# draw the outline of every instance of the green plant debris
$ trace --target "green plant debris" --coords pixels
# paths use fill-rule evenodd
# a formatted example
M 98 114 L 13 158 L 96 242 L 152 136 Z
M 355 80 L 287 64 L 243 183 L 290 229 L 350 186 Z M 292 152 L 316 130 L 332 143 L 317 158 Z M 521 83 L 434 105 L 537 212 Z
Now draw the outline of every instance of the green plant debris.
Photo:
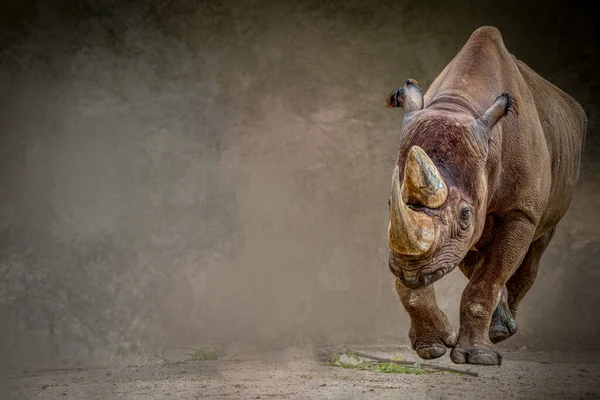
M 415 374 L 426 374 L 434 372 L 430 371 L 416 367 L 405 366 L 389 362 L 391 363 L 378 363 L 377 366 L 379 368 L 379 372 L 388 373 L 394 373 Z
M 422 368 L 418 365 L 412 366 L 402 365 L 395 362 L 382 362 L 371 360 L 366 360 L 350 352 L 335 351 L 332 354 L 327 364 L 343 368 L 374 371 L 374 372 L 389 373 L 418 374 L 426 374 L 434 372 Z
M 190 354 L 186 354 L 190 357 L 185 361 L 197 361 L 214 360 L 218 359 L 223 356 L 224 352 L 219 346 L 208 346 L 195 350 Z
M 462 375 L 479 376 L 476 372 L 461 370 L 453 368 L 429 364 L 423 364 L 418 361 L 413 362 L 402 360 L 401 357 L 385 358 L 370 355 L 352 350 L 345 345 L 340 348 L 333 347 L 326 351 L 320 350 L 321 354 L 327 355 L 327 359 L 326 364 L 343 368 L 362 370 L 367 370 L 382 373 L 414 374 L 417 375 L 445 372 Z

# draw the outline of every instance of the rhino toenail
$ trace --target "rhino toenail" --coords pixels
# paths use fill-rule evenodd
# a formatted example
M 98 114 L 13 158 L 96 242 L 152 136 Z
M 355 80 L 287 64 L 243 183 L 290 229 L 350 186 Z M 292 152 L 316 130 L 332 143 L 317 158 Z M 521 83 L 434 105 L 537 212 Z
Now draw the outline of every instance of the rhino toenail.
M 510 318 L 508 322 L 507 327 L 510 333 L 513 334 L 517 331 L 517 328 L 516 323 L 514 319 Z

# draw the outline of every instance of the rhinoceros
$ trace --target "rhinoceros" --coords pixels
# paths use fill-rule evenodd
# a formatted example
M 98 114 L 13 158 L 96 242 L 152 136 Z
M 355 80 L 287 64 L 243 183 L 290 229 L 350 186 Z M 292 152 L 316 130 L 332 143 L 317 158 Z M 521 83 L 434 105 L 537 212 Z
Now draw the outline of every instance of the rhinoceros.
M 486 26 L 477 29 L 458 53 L 436 78 L 424 95 L 415 80 L 411 79 L 387 97 L 387 107 L 401 107 L 404 111 L 398 155 L 392 178 L 388 235 L 390 251 L 389 267 L 395 278 L 395 287 L 401 301 L 411 320 L 409 335 L 412 348 L 423 360 L 441 357 L 451 347 L 450 358 L 456 364 L 501 365 L 502 355 L 495 344 L 512 336 L 517 330 L 516 317 L 519 304 L 534 283 L 542 255 L 570 204 L 579 176 L 581 158 L 587 127 L 585 111 L 576 100 L 543 78 L 507 51 L 499 29 Z M 460 300 L 460 325 L 458 335 L 436 303 L 433 284 L 458 266 L 469 280 Z

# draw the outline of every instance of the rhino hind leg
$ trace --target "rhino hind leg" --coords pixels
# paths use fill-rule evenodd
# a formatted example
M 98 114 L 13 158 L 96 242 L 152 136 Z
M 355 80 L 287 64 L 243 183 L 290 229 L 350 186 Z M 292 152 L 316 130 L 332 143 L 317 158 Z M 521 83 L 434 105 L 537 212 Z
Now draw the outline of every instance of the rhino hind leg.
M 518 269 L 508 281 L 506 285 L 508 292 L 507 305 L 512 315 L 516 317 L 519 304 L 523 298 L 532 286 L 536 278 L 540 261 L 542 256 L 551 240 L 554 234 L 556 227 L 554 227 L 534 242 L 531 245 L 524 260 Z
M 521 301 L 532 286 L 536 278 L 540 261 L 555 231 L 553 227 L 550 231 L 532 243 L 522 263 L 517 270 L 509 280 L 504 288 L 498 305 L 492 317 L 489 333 L 489 337 L 492 343 L 498 343 L 514 335 L 517 331 L 516 314 Z
M 507 297 L 508 299 L 507 289 L 505 285 L 502 292 L 501 298 L 497 307 L 493 314 L 491 324 L 490 323 L 489 335 L 490 341 L 495 344 L 500 342 L 512 336 L 517 330 L 517 325 L 514 317 L 509 307 Z

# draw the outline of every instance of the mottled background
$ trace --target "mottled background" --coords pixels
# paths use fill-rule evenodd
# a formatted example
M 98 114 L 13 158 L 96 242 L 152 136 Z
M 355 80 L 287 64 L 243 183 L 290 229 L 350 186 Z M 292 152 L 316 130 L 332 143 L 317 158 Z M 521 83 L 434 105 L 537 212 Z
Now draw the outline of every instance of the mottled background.
M 479 25 L 494 25 L 500 29 L 510 52 L 581 102 L 590 119 L 580 183 L 571 207 L 544 258 L 538 280 L 521 307 L 519 332 L 503 346 L 554 349 L 598 349 L 600 293 L 600 178 L 598 18 L 592 7 L 574 2 L 452 1 L 231 1 L 153 0 L 147 1 L 31 0 L 3 3 L 0 10 L 0 308 L 0 348 L 2 362 L 22 364 L 112 360 L 120 356 L 159 356 L 165 344 L 211 341 L 226 345 L 282 346 L 319 340 L 406 344 L 409 319 L 397 299 L 387 264 L 387 200 L 403 111 L 385 108 L 386 95 L 411 76 L 426 89 Z M 457 325 L 458 302 L 466 280 L 458 270 L 435 285 L 441 305 Z

